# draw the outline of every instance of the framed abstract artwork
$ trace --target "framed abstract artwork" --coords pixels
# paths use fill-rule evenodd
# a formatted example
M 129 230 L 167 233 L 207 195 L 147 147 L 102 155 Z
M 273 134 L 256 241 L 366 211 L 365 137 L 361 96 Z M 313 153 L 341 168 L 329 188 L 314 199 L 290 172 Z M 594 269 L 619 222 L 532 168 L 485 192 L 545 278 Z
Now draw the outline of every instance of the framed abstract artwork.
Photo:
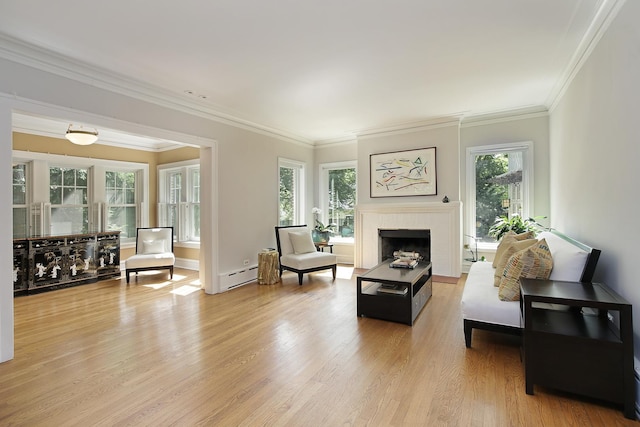
M 402 151 L 374 154 L 370 154 L 370 197 L 416 196 L 437 195 L 436 156 L 436 147 Z

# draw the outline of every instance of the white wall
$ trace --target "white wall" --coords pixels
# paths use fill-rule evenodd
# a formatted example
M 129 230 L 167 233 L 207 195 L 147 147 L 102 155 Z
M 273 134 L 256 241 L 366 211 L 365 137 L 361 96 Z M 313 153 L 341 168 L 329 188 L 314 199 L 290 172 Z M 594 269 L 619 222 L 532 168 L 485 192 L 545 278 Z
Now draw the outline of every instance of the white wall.
M 639 191 L 640 177 L 640 141 L 638 127 L 638 103 L 640 99 L 640 27 L 637 22 L 640 15 L 640 1 L 627 1 L 573 81 L 557 106 L 551 111 L 550 126 L 550 161 L 552 226 L 603 251 L 594 279 L 605 283 L 616 290 L 633 304 L 635 354 L 640 356 L 640 287 L 638 283 L 638 245 L 640 234 L 637 218 L 640 207 Z

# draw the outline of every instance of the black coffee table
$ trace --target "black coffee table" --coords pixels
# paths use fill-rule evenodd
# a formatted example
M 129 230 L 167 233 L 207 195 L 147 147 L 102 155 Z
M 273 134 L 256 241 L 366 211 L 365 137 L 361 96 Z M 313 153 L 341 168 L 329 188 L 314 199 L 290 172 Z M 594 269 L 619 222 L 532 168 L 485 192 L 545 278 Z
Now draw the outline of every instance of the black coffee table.
M 357 277 L 357 315 L 363 317 L 370 317 L 402 323 L 412 326 L 416 318 L 432 294 L 432 267 L 430 262 L 419 262 L 415 268 L 393 268 L 389 266 L 392 260 L 387 260 Z

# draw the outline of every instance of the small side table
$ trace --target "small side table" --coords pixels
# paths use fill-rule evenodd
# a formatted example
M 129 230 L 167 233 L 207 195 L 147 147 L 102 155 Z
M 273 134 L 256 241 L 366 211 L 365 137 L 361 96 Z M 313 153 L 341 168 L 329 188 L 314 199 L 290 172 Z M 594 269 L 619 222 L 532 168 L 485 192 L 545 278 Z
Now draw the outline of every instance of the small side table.
M 632 308 L 631 304 L 604 284 L 596 283 L 525 279 L 521 282 L 521 312 L 523 328 L 523 338 L 526 393 L 532 395 L 536 384 L 611 402 L 622 405 L 625 417 L 635 420 L 635 397 Z M 619 328 L 608 317 L 609 311 L 618 312 Z M 545 303 L 564 306 L 565 310 L 551 309 L 538 303 Z
M 316 248 L 316 250 L 323 253 L 325 248 L 329 248 L 330 249 L 330 253 L 333 253 L 333 244 L 329 243 L 319 243 L 315 242 L 314 244 Z
M 258 269 L 257 278 L 258 284 L 262 284 L 270 285 L 279 282 L 279 267 L 278 252 L 275 250 L 263 250 L 258 253 Z

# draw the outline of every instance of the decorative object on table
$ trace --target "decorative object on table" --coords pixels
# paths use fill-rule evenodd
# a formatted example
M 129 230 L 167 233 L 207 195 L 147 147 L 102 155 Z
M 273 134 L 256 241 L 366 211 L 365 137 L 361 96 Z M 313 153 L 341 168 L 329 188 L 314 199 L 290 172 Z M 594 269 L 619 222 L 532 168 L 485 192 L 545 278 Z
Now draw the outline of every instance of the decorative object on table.
M 465 244 L 464 247 L 470 251 L 472 256 L 471 258 L 465 258 L 466 261 L 477 262 L 478 260 L 478 243 L 481 239 L 474 236 L 469 235 L 465 234 L 465 236 L 470 238 L 474 240 L 475 244 L 475 252 L 471 249 L 469 244 Z M 484 255 L 482 258 L 483 258 L 484 261 Z
M 418 263 L 422 258 L 419 253 L 413 251 L 409 252 L 405 251 L 394 251 L 393 255 L 394 259 L 389 265 L 390 268 L 408 268 L 412 269 L 416 267 Z
M 443 203 L 449 203 L 450 199 L 449 201 L 448 195 L 447 197 L 446 194 L 442 200 Z
M 333 231 L 333 224 L 325 225 L 320 220 L 320 216 L 322 213 L 322 209 L 315 207 L 311 210 L 314 216 L 314 221 L 315 225 L 312 231 L 312 238 L 315 243 L 326 243 L 328 242 Z
M 427 148 L 394 152 L 374 154 L 370 154 L 370 197 L 413 196 L 437 195 L 436 156 L 436 147 Z

